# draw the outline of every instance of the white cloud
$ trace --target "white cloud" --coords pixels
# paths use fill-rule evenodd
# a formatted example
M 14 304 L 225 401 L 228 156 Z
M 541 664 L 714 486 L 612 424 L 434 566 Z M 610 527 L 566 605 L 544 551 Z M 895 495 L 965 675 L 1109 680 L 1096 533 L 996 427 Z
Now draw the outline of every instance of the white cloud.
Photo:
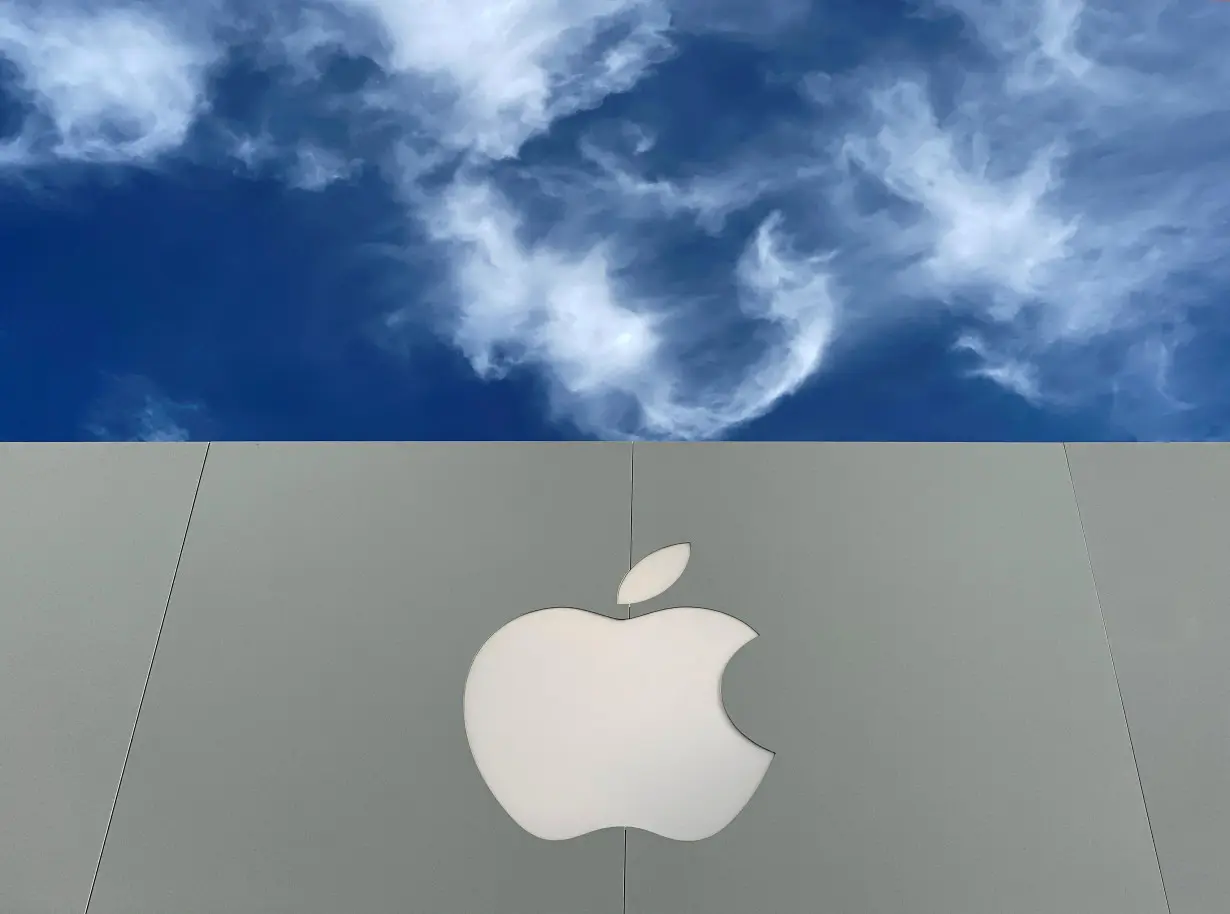
M 294 163 L 288 176 L 288 182 L 297 188 L 310 191 L 319 191 L 338 181 L 343 181 L 353 177 L 359 167 L 359 163 L 347 159 L 336 153 L 310 143 L 301 143 L 296 150 Z
M 183 427 L 172 421 L 168 421 L 151 409 L 141 415 L 139 423 L 140 428 L 135 440 L 147 442 L 179 442 L 191 440 L 188 431 Z
M 24 161 L 37 163 L 46 159 L 109 163 L 149 161 L 180 146 L 205 103 L 205 77 L 214 53 L 207 42 L 179 31 L 170 22 L 137 5 L 103 7 L 81 3 L 9 3 L 0 5 L 0 54 L 17 66 L 23 87 L 38 113 L 26 124 Z
M 629 279 L 628 251 L 607 240 L 579 238 L 571 231 L 535 244 L 523 241 L 523 225 L 507 200 L 486 181 L 463 176 L 426 217 L 430 233 L 453 252 L 454 273 L 446 331 L 481 375 L 497 376 L 514 367 L 533 367 L 548 379 L 556 408 L 588 431 L 603 435 L 711 438 L 765 413 L 781 398 L 800 387 L 819 365 L 833 336 L 839 309 L 824 258 L 803 256 L 789 248 L 779 215 L 764 221 L 748 244 L 734 274 L 735 315 L 706 317 L 698 303 L 658 297 Z M 714 362 L 714 355 L 730 344 L 725 325 L 737 316 L 743 328 L 763 330 L 764 341 L 752 355 Z
M 844 164 L 829 186 L 862 268 L 886 279 L 857 282 L 852 293 L 857 300 L 937 301 L 975 323 L 979 345 L 963 347 L 984 361 L 981 374 L 1034 401 L 1070 404 L 1135 388 L 1158 409 L 1174 409 L 1172 394 L 1159 388 L 1162 375 L 1142 367 L 1139 352 L 1166 350 L 1168 363 L 1182 358 L 1171 345 L 1176 327 L 1210 304 L 1202 288 L 1229 279 L 1230 203 L 1221 152 L 1230 142 L 1230 120 L 1223 112 L 1230 81 L 1224 46 L 1230 38 L 1230 17 L 1219 3 L 1194 11 L 1177 3 L 1038 0 L 1006 5 L 987 0 L 945 0 L 937 6 L 960 13 L 997 63 L 990 69 L 957 62 L 933 75 L 951 89 L 935 91 L 929 78 L 870 64 L 843 85 L 865 99 L 862 116 L 838 142 Z M 860 187 L 874 187 L 889 198 L 876 207 L 856 207 Z M 1097 361 L 1104 370 L 1081 370 Z
M 456 314 L 448 321 L 448 333 L 481 375 L 497 375 L 514 366 L 527 365 L 545 371 L 557 394 L 575 400 L 596 422 L 619 424 L 619 415 L 654 368 L 661 340 L 658 318 L 642 303 L 636 303 L 616 276 L 610 253 L 600 244 L 578 251 L 528 247 L 519 240 L 520 220 L 496 190 L 486 183 L 461 181 L 453 186 L 427 220 L 435 240 L 450 247 L 454 254 L 455 289 L 450 303 Z
M 387 45 L 384 66 L 407 79 L 379 98 L 389 108 L 409 111 L 422 118 L 451 146 L 492 158 L 514 157 L 528 139 L 546 130 L 556 119 L 595 106 L 610 94 L 631 88 L 652 65 L 671 52 L 666 35 L 670 16 L 657 0 L 415 0 L 336 0 L 339 4 L 366 11 L 382 25 Z
M 798 175 L 781 159 L 771 162 L 750 158 L 692 174 L 682 179 L 645 178 L 634 163 L 591 140 L 581 140 L 580 149 L 581 156 L 597 167 L 598 175 L 583 171 L 571 174 L 544 176 L 539 181 L 546 192 L 567 198 L 571 206 L 598 210 L 608 217 L 626 220 L 668 219 L 680 216 L 691 218 L 705 231 L 714 234 L 722 231 L 729 216 L 796 181 Z M 642 154 L 648 148 L 644 133 L 634 133 L 634 155 Z
M 960 337 L 954 345 L 955 350 L 972 353 L 981 364 L 969 372 L 970 376 L 985 379 L 995 383 L 1031 403 L 1038 404 L 1042 399 L 1042 393 L 1033 366 L 1004 354 L 992 352 L 976 334 L 967 334 Z
M 896 277 L 914 293 L 947 300 L 963 294 L 976 299 L 993 319 L 1010 323 L 1032 306 L 1043 311 L 1035 316 L 1045 333 L 1059 337 L 1099 329 L 1111 316 L 1102 311 L 1105 300 L 1073 300 L 1051 294 L 1054 286 L 1071 280 L 1065 271 L 1081 224 L 1077 215 L 1066 213 L 1054 196 L 1056 164 L 1062 153 L 1050 146 L 1016 151 L 1029 156 L 1019 167 L 993 166 L 988 138 L 973 124 L 940 124 L 923 85 L 902 80 L 888 89 L 870 92 L 870 130 L 845 138 L 842 152 L 860 176 L 870 176 L 910 209 L 900 230 L 874 240 L 884 253 L 901 258 Z
M 651 315 L 622 302 L 609 253 L 600 245 L 575 253 L 543 247 L 528 250 L 516 237 L 521 226 L 506 202 L 488 184 L 459 182 L 446 194 L 431 224 L 437 239 L 458 247 L 459 313 L 454 332 L 456 340 L 482 373 L 500 370 L 501 363 L 544 362 L 568 389 L 583 394 L 628 387 L 656 354 L 658 334 Z
M 192 440 L 190 425 L 201 418 L 202 410 L 200 404 L 176 401 L 170 398 L 148 379 L 140 376 L 113 377 L 108 381 L 103 394 L 94 406 L 85 429 L 95 439 L 106 441 L 173 442 Z

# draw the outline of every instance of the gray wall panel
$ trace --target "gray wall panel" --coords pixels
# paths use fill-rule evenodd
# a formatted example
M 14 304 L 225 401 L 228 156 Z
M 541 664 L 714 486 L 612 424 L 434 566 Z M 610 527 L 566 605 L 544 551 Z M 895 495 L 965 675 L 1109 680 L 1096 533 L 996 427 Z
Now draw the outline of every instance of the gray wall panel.
M 732 719 L 749 737 L 778 753 L 756 795 L 731 826 L 705 842 L 675 843 L 635 830 L 628 838 L 628 911 L 632 914 L 840 913 L 849 914 L 1163 914 L 1165 902 L 1062 447 L 1058 445 L 636 445 L 633 554 L 637 557 L 679 540 L 693 543 L 692 563 L 677 586 L 637 614 L 667 605 L 695 605 L 736 614 L 760 633 L 731 662 L 723 688 Z
M 566 842 L 545 842 L 523 833 L 498 806 L 481 780 L 466 745 L 462 715 L 463 682 L 474 654 L 499 626 L 525 612 L 553 605 L 576 605 L 617 615 L 611 596 L 628 563 L 630 445 L 350 444 L 342 445 L 213 445 L 90 914 L 217 914 L 224 911 L 276 914 L 386 914 L 409 911 L 458 914 L 615 914 L 621 903 L 622 834 L 611 829 Z
M 84 910 L 185 529 L 206 446 L 193 444 L 114 445 L 0 444 L 0 733 L 0 910 L 7 914 L 63 914 Z
M 1069 456 L 1093 567 L 1108 627 L 1159 854 L 1173 914 L 1219 914 L 1230 909 L 1230 872 L 1225 864 L 1230 843 L 1230 607 L 1230 447 L 1218 444 L 1069 445 Z

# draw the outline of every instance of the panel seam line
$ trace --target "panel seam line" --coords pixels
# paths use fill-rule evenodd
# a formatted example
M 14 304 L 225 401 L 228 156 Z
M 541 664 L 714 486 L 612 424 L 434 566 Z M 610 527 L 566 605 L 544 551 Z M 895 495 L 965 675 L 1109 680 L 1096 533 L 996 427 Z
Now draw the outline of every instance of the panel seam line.
M 115 815 L 140 716 L 148 691 L 154 665 L 161 640 L 196 506 L 211 445 L 207 441 L 194 492 L 156 637 L 125 753 L 117 786 L 107 821 L 98 858 L 87 898 L 84 914 L 89 914 L 109 836 Z
M 1120 705 L 1146 820 L 1167 912 L 1172 913 L 1156 838 L 1149 811 L 1147 797 L 1131 731 L 1130 721 L 1114 656 L 1114 651 L 1093 563 L 1079 497 L 1077 492 L 1069 454 L 1068 444 L 1064 441 L 1063 449 L 1069 481 L 1089 570 L 1094 589 L 1096 602 Z
M 629 478 L 629 504 L 628 553 L 628 570 L 632 569 L 634 556 L 633 549 L 634 527 L 635 471 L 635 441 L 631 441 L 630 445 Z M 625 825 L 622 830 L 623 841 L 621 879 L 621 914 L 627 914 L 627 881 L 628 859 L 628 830 Z M 629 603 L 627 610 L 627 620 L 631 619 L 632 607 Z

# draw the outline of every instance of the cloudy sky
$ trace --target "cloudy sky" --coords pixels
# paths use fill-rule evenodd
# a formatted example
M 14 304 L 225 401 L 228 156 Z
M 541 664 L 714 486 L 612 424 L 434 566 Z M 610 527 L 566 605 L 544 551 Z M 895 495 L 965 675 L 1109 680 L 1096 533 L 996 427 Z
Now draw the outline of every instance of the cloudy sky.
M 1216 439 L 1230 436 L 1230 3 L 1208 0 L 297 0 L 0 0 L 0 439 L 564 439 L 569 438 Z

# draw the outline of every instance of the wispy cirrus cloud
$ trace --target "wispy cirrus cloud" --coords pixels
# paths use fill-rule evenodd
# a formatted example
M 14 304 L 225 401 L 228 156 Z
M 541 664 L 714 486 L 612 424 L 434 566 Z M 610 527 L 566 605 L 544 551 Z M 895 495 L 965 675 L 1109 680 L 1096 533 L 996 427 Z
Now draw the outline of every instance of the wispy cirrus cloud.
M 1230 86 L 1230 70 L 1218 48 L 1230 34 L 1230 20 L 1216 4 L 1097 3 L 1078 0 L 1036 0 L 1007 6 L 980 0 L 947 0 L 937 6 L 959 14 L 986 57 L 962 72 L 894 73 L 887 67 L 869 67 L 862 112 L 839 140 L 842 168 L 835 173 L 836 198 L 850 200 L 866 182 L 889 194 L 889 203 L 869 211 L 844 210 L 845 223 L 892 280 L 867 292 L 934 301 L 970 320 L 959 345 L 982 361 L 981 374 L 1038 402 L 1070 403 L 1129 392 L 1172 416 L 1185 392 L 1198 396 L 1199 377 L 1182 379 L 1175 371 L 1191 338 L 1183 329 L 1211 306 L 1207 290 L 1230 279 L 1230 262 L 1225 255 L 1230 208 L 1215 150 L 1230 141 L 1230 121 L 1217 97 Z M 951 88 L 942 102 L 932 82 L 946 78 Z
M 868 62 L 834 79 L 821 72 L 810 79 L 828 85 L 808 143 L 786 157 L 749 150 L 701 179 L 648 178 L 631 159 L 583 143 L 580 152 L 598 171 L 558 169 L 546 179 L 567 212 L 619 213 L 592 237 L 631 244 L 648 222 L 690 214 L 707 230 L 720 232 L 730 214 L 787 195 L 802 237 L 782 244 L 795 260 L 777 269 L 753 271 L 761 287 L 749 296 L 747 253 L 735 271 L 734 306 L 715 321 L 674 285 L 669 293 L 600 270 L 581 283 L 550 240 L 537 242 L 532 261 L 582 296 L 572 309 L 603 326 L 604 315 L 635 315 L 636 358 L 609 343 L 620 334 L 588 336 L 576 320 L 566 346 L 542 346 L 533 312 L 550 297 L 528 292 L 521 309 L 505 300 L 495 307 L 502 345 L 539 365 L 589 428 L 611 432 L 611 392 L 634 405 L 642 433 L 691 437 L 717 435 L 768 410 L 822 366 L 827 347 L 842 326 L 883 328 L 930 312 L 955 321 L 953 349 L 974 361 L 968 374 L 991 381 L 1041 406 L 1074 407 L 1110 398 L 1110 414 L 1136 432 L 1161 428 L 1198 398 L 1199 377 L 1183 377 L 1181 349 L 1192 341 L 1185 328 L 1210 303 L 1200 287 L 1228 280 L 1225 250 L 1230 198 L 1220 187 L 1218 150 L 1230 133 L 1216 100 L 1230 82 L 1220 49 L 1230 23 L 1212 7 L 1194 16 L 1175 5 L 1087 3 L 1076 0 L 1038 0 L 1007 6 L 979 0 L 954 0 L 923 11 L 959 17 L 972 44 L 955 58 Z M 810 297 L 812 320 L 782 323 L 762 362 L 741 357 L 716 326 L 756 334 L 756 298 L 780 301 Z M 501 261 L 471 249 L 458 260 L 462 325 L 473 329 L 478 302 L 473 264 L 489 269 Z M 723 373 L 699 369 L 697 340 L 726 361 Z M 474 225 L 499 226 L 501 210 L 468 210 Z M 800 358 L 781 383 L 767 382 L 763 365 L 789 365 Z M 592 384 L 602 366 L 637 383 Z M 763 230 L 747 247 L 768 263 Z M 474 352 L 473 336 L 461 335 L 462 350 Z M 1189 144 L 1182 154 L 1173 148 L 1178 135 Z M 585 249 L 574 232 L 571 256 Z M 831 238 L 832 248 L 807 246 Z
M 399 78 L 374 98 L 394 109 L 410 111 L 439 138 L 455 147 L 490 158 L 513 157 L 528 139 L 547 130 L 558 119 L 600 104 L 607 96 L 632 88 L 654 63 L 670 53 L 668 10 L 657 0 L 504 0 L 495 4 L 481 0 L 337 0 L 343 6 L 367 12 L 382 27 L 384 41 L 378 55 L 385 70 Z
M 213 121 L 217 80 L 233 55 L 258 49 L 266 74 L 278 80 L 260 118 L 225 126 L 225 154 L 272 167 L 294 186 L 319 190 L 370 166 L 388 177 L 389 192 L 444 266 L 438 294 L 396 305 L 399 312 L 430 310 L 434 329 L 484 377 L 531 371 L 545 380 L 556 415 L 600 436 L 716 437 L 771 410 L 821 371 L 839 345 L 864 345 L 917 319 L 945 322 L 959 366 L 976 383 L 994 383 L 1042 408 L 1097 406 L 1131 434 L 1181 435 L 1203 410 L 1230 407 L 1229 393 L 1210 385 L 1202 332 L 1229 281 L 1230 194 L 1222 177 L 1230 124 L 1224 101 L 1230 91 L 1230 18 L 1223 4 L 1149 0 L 921 0 L 910 10 L 961 32 L 943 51 L 897 47 L 839 67 L 771 53 L 797 29 L 826 18 L 826 3 L 776 0 L 765 7 L 673 0 L 286 0 L 267 6 L 236 0 L 203 3 L 11 1 L 0 9 L 0 55 L 15 65 L 32 114 L 0 159 L 23 169 L 53 160 L 145 163 L 192 150 L 194 128 Z M 702 162 L 671 156 L 672 111 L 644 102 L 694 35 L 757 47 L 765 83 L 797 80 L 799 104 L 752 112 L 767 124 L 736 145 L 717 141 L 727 99 L 721 86 L 695 88 L 687 103 L 713 113 L 688 122 L 715 133 Z M 371 75 L 340 89 L 329 66 L 340 59 L 363 62 Z
M 31 108 L 17 140 L 12 141 L 10 158 L 28 165 L 62 161 L 109 163 L 147 161 L 180 148 L 206 103 L 206 74 L 215 54 L 206 37 L 189 34 L 182 24 L 139 5 L 100 6 L 52 1 L 36 3 L 12 0 L 0 6 L 0 54 L 18 67 L 19 89 Z
M 92 408 L 90 417 L 86 424 L 86 431 L 93 438 L 104 441 L 177 442 L 193 440 L 192 427 L 204 417 L 201 404 L 178 401 L 169 397 L 147 378 L 131 375 L 108 379 L 103 393 Z
M 779 214 L 764 219 L 744 249 L 731 276 L 730 302 L 686 301 L 637 285 L 629 239 L 553 238 L 532 245 L 521 240 L 518 214 L 490 183 L 464 178 L 453 185 L 426 220 L 435 240 L 452 250 L 456 297 L 445 329 L 481 375 L 494 375 L 517 368 L 532 368 L 546 375 L 558 409 L 566 416 L 604 434 L 705 438 L 762 415 L 784 396 L 796 390 L 818 367 L 837 325 L 840 303 L 822 257 L 803 255 L 791 248 Z M 753 347 L 731 348 L 731 335 L 746 334 L 750 326 L 763 336 Z M 712 353 L 725 349 L 725 364 L 713 362 Z

